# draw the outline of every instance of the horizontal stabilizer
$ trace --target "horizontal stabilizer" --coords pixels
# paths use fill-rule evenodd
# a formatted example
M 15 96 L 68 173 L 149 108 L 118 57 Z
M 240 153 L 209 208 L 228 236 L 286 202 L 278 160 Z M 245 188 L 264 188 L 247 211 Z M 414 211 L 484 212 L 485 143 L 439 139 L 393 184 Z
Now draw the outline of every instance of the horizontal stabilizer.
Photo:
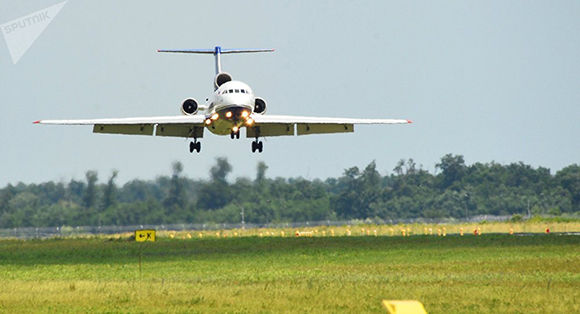
M 216 75 L 222 72 L 221 65 L 220 56 L 221 54 L 244 53 L 272 52 L 275 50 L 273 49 L 241 49 L 237 48 L 229 49 L 223 49 L 219 46 L 217 46 L 212 49 L 161 49 L 157 50 L 158 52 L 177 53 L 207 54 L 211 54 L 215 56 L 215 61 Z
M 236 49 L 238 48 L 232 49 L 223 49 L 218 46 L 213 49 L 163 49 L 157 50 L 158 52 L 181 53 L 205 54 L 220 54 L 243 53 L 247 53 L 268 52 L 273 52 L 275 49 Z

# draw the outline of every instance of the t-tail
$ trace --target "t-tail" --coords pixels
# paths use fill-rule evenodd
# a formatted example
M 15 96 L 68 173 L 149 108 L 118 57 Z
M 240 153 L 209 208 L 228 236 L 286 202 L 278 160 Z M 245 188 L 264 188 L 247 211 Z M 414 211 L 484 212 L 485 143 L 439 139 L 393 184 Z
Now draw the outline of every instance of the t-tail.
M 274 52 L 274 49 L 227 49 L 217 46 L 212 49 L 161 49 L 157 52 L 182 53 L 205 54 L 213 54 L 215 58 L 215 65 L 216 75 L 217 77 L 221 72 L 222 74 L 220 54 L 245 53 L 270 52 Z

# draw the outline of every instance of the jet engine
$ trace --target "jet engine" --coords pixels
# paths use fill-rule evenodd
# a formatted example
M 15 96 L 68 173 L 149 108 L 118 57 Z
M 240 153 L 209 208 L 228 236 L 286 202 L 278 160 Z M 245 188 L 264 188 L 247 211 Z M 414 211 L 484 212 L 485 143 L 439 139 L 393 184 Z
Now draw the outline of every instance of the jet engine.
M 254 102 L 254 112 L 260 114 L 264 114 L 266 111 L 266 101 L 263 99 L 259 97 L 255 97 Z
M 187 98 L 189 99 L 184 100 L 181 106 L 181 110 L 182 114 L 187 115 L 192 115 L 196 114 L 199 108 L 197 101 L 191 98 Z
M 232 76 L 230 74 L 225 72 L 220 72 L 222 73 L 217 74 L 215 78 L 214 82 L 216 89 L 223 84 L 232 80 Z

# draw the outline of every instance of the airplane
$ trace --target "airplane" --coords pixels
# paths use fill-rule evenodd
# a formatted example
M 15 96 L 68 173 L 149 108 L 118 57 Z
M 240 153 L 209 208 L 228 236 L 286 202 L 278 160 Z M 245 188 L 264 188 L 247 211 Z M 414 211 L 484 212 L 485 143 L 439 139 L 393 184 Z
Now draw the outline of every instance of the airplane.
M 206 99 L 206 103 L 202 106 L 195 98 L 187 98 L 181 104 L 181 116 L 143 117 L 100 119 L 60 120 L 37 120 L 34 124 L 63 125 L 93 125 L 93 133 L 160 136 L 180 137 L 194 140 L 189 143 L 189 152 L 201 152 L 201 143 L 197 140 L 203 137 L 205 128 L 215 135 L 228 135 L 233 139 L 239 139 L 241 129 L 246 128 L 246 138 L 254 138 L 251 147 L 253 153 L 263 151 L 263 143 L 259 139 L 265 137 L 354 132 L 354 124 L 411 124 L 412 120 L 400 119 L 370 119 L 315 117 L 266 114 L 267 104 L 263 98 L 256 96 L 250 86 L 243 82 L 234 80 L 230 74 L 222 71 L 221 62 L 221 54 L 272 52 L 275 49 L 225 49 L 217 46 L 212 49 L 204 49 L 158 50 L 158 52 L 167 53 L 213 54 L 215 61 L 214 93 Z

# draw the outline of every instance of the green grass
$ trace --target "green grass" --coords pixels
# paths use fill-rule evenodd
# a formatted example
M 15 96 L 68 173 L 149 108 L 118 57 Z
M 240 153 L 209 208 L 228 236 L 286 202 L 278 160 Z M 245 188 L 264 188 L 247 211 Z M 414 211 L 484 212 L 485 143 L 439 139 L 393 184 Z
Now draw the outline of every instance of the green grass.
M 385 312 L 380 303 L 382 299 L 419 299 L 430 313 L 467 312 L 580 312 L 580 237 L 555 235 L 516 236 L 501 235 L 478 236 L 342 237 L 261 237 L 169 239 L 161 238 L 159 242 L 142 244 L 129 241 L 98 238 L 34 240 L 0 240 L 0 312 L 323 312 Z M 142 273 L 139 272 L 138 256 L 142 248 Z

